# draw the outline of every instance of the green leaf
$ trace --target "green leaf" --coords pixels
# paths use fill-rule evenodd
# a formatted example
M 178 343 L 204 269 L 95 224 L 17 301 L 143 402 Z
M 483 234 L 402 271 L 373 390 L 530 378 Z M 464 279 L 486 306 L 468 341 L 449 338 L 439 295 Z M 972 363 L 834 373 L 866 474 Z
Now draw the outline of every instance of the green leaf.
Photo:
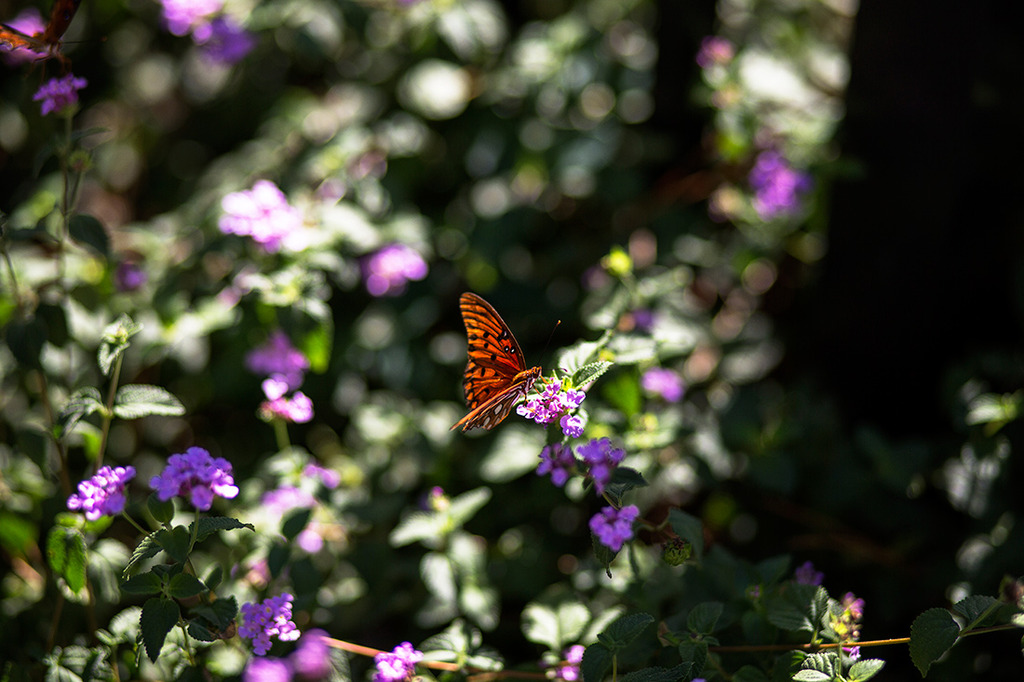
M 189 635 L 198 641 L 209 642 L 216 641 L 218 638 L 216 634 L 206 626 L 199 623 L 198 621 L 193 620 L 188 623 L 187 631 Z
M 57 422 L 57 437 L 61 438 L 71 432 L 81 419 L 98 411 L 103 411 L 104 407 L 99 390 L 93 387 L 83 387 L 72 394 L 60 411 Z
M 793 675 L 792 679 L 796 682 L 825 682 L 834 678 L 832 676 L 816 670 L 805 669 L 799 671 Z
M 677 508 L 674 508 L 669 511 L 669 518 L 670 524 L 673 530 L 677 535 L 691 544 L 694 555 L 697 561 L 701 560 L 703 554 L 704 542 L 702 522 L 697 518 L 688 514 Z
M 979 627 L 993 624 L 998 607 L 1003 603 L 993 597 L 982 595 L 970 595 L 953 606 L 953 611 L 963 616 L 967 622 L 964 630 L 969 630 Z
M 294 540 L 306 527 L 312 515 L 312 509 L 308 508 L 302 508 L 288 514 L 284 520 L 281 527 L 281 531 L 285 538 L 289 540 Z
M 606 489 L 606 493 L 610 495 L 614 503 L 621 505 L 623 496 L 628 492 L 636 488 L 645 487 L 649 485 L 640 472 L 634 469 L 628 467 L 618 466 L 613 471 Z
M 651 615 L 644 613 L 635 613 L 623 616 L 615 621 L 599 635 L 599 641 L 614 651 L 624 648 L 640 635 L 642 631 L 655 621 Z
M 614 657 L 612 651 L 602 643 L 598 642 L 586 648 L 580 667 L 580 670 L 583 682 L 602 682 L 611 666 Z
M 7 345 L 18 364 L 29 368 L 38 369 L 42 368 L 40 360 L 43 345 L 46 340 L 45 324 L 41 319 L 34 317 L 28 319 L 17 319 L 9 322 L 4 329 Z
M 98 352 L 98 364 L 104 376 L 108 376 L 114 363 L 129 346 L 129 339 L 142 330 L 142 325 L 134 322 L 128 315 L 122 313 L 116 320 L 104 329 L 102 340 Z
M 46 677 L 47 681 L 90 682 L 94 680 L 113 680 L 114 676 L 106 657 L 108 653 L 101 648 L 89 648 L 74 645 L 62 648 L 56 648 L 45 660 L 48 667 Z M 6 675 L 4 679 L 17 679 L 18 676 L 10 677 Z M 8 675 L 13 672 L 9 669 L 4 671 Z M 15 665 L 14 672 L 19 669 Z
M 197 578 L 191 574 L 181 573 L 171 578 L 168 586 L 169 595 L 174 598 L 183 599 L 199 595 L 207 590 L 206 586 Z
M 492 493 L 489 487 L 479 487 L 456 496 L 452 498 L 449 507 L 446 512 L 453 527 L 457 528 L 461 527 L 474 517 L 476 513 L 490 501 Z
M 130 384 L 122 386 L 118 389 L 113 407 L 114 414 L 123 419 L 135 419 L 151 415 L 177 416 L 185 414 L 185 409 L 181 402 L 172 394 L 159 386 Z
M 600 349 L 606 345 L 611 336 L 611 332 L 606 331 L 601 339 L 591 342 L 581 342 L 562 350 L 557 356 L 555 366 L 571 376 L 575 374 L 584 366 L 595 360 Z
M 691 664 L 687 663 L 683 663 L 672 668 L 656 667 L 646 668 L 632 672 L 621 677 L 622 682 L 676 682 L 680 680 L 690 679 L 691 673 Z
M 156 541 L 159 545 L 168 555 L 178 563 L 184 563 L 188 556 L 190 540 L 190 535 L 187 529 L 182 526 L 174 526 L 169 530 L 163 529 L 157 532 L 156 537 Z
M 589 609 L 575 598 L 567 595 L 563 595 L 558 598 L 544 602 L 540 601 L 530 602 L 523 611 L 521 621 L 524 635 L 528 640 L 546 647 L 553 651 L 560 651 L 568 645 L 579 640 L 582 633 L 590 619 Z
M 441 536 L 444 524 L 444 517 L 438 512 L 431 512 L 415 511 L 402 518 L 389 535 L 389 544 L 393 547 L 400 547 L 421 541 Z
M 156 661 L 167 635 L 177 623 L 180 616 L 180 611 L 177 603 L 170 599 L 162 598 L 151 598 L 143 604 L 140 620 L 140 629 L 146 652 L 152 663 Z
M 165 524 L 171 521 L 174 515 L 175 510 L 173 498 L 166 500 L 160 500 L 157 492 L 152 492 L 147 499 L 147 507 L 154 520 L 161 524 Z
M 161 551 L 161 547 L 157 541 L 157 536 L 165 531 L 161 529 L 150 534 L 144 538 L 134 550 L 122 573 L 122 578 L 126 579 L 133 574 L 144 560 L 156 556 Z
M 69 234 L 73 240 L 89 246 L 105 258 L 109 258 L 109 236 L 100 221 L 92 215 L 86 214 L 76 214 L 71 216 L 69 227 Z
M 864 682 L 875 676 L 885 666 L 885 661 L 880 659 L 863 659 L 854 663 L 851 667 L 847 676 L 848 682 Z
M 930 665 L 948 651 L 958 641 L 960 630 L 959 626 L 947 610 L 939 608 L 932 608 L 919 615 L 914 621 L 911 627 L 909 648 L 912 660 L 922 676 L 926 675 Z
M 584 387 L 597 379 L 615 365 L 614 363 L 604 360 L 600 361 L 588 363 L 580 367 L 572 374 L 571 379 L 572 385 L 577 388 Z
M 691 672 L 695 675 L 700 675 L 703 671 L 707 660 L 709 643 L 703 641 L 690 641 L 679 644 L 678 649 L 681 661 L 692 663 L 692 667 Z
M 819 609 L 827 605 L 827 592 L 819 586 L 795 584 L 790 584 L 784 592 L 771 594 L 764 599 L 766 617 L 771 624 L 781 629 L 795 632 L 804 631 L 813 632 L 821 619 L 822 613 Z M 820 600 L 823 595 L 826 601 Z
M 80 531 L 62 526 L 54 526 L 49 533 L 47 541 L 47 552 L 49 563 L 54 572 L 63 578 L 71 591 L 77 594 L 84 588 L 86 580 L 86 573 L 87 553 L 85 540 Z
M 201 542 L 214 532 L 225 530 L 229 531 L 234 530 L 246 529 L 255 532 L 254 526 L 248 523 L 244 523 L 237 519 L 231 517 L 219 516 L 213 517 L 202 517 L 199 521 L 197 536 L 197 542 Z
M 723 604 L 719 602 L 703 602 L 695 606 L 688 615 L 687 620 L 687 625 L 688 629 L 697 634 L 708 635 L 714 632 L 717 622 L 723 611 Z
M 814 682 L 824 679 L 831 679 L 835 677 L 841 666 L 838 655 L 835 650 L 807 655 L 802 664 L 802 669 L 794 675 L 793 680 L 801 679 L 805 682 Z
M 162 582 L 158 576 L 151 572 L 146 572 L 132 577 L 120 585 L 120 590 L 126 594 L 141 595 L 146 595 L 159 594 L 163 586 Z

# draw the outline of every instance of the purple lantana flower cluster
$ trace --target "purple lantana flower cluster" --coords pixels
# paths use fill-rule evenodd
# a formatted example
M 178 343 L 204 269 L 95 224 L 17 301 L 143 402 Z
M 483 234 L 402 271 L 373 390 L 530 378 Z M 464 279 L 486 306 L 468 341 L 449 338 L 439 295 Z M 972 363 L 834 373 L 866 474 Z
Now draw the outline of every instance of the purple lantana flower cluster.
M 566 682 L 577 682 L 580 677 L 580 667 L 585 650 L 584 645 L 572 645 L 563 652 L 563 662 L 556 666 L 554 679 Z
M 301 211 L 290 205 L 286 196 L 274 183 L 268 180 L 259 180 L 248 190 L 230 193 L 223 197 L 221 205 L 224 212 L 217 224 L 223 233 L 250 237 L 266 251 L 270 253 L 275 253 L 288 244 L 289 237 L 299 234 L 303 221 Z
M 320 629 L 314 629 L 303 633 L 298 642 L 294 651 L 286 658 L 278 658 L 267 656 L 255 656 L 248 663 L 242 675 L 243 682 L 287 682 L 293 679 L 308 681 L 328 679 L 333 669 L 328 641 L 328 633 Z
M 591 439 L 590 441 L 578 447 L 578 453 L 588 468 L 589 476 L 593 480 L 597 494 L 603 494 L 615 468 L 621 463 L 625 456 L 625 452 L 621 449 L 614 447 L 608 438 Z
M 115 467 L 105 466 L 100 468 L 94 476 L 79 483 L 76 492 L 67 499 L 68 510 L 83 512 L 88 520 L 94 521 L 104 516 L 113 516 L 123 512 L 126 502 L 125 489 L 129 481 L 135 477 L 136 471 L 134 467 Z
M 625 543 L 633 537 L 633 523 L 639 514 L 639 509 L 634 505 L 628 505 L 619 509 L 609 506 L 605 507 L 589 521 L 589 525 L 591 530 L 601 543 L 614 551 L 618 551 Z
M 45 116 L 52 113 L 63 113 L 72 110 L 78 103 L 78 91 L 86 87 L 87 83 L 86 79 L 76 77 L 70 73 L 62 77 L 51 79 L 42 85 L 33 96 L 33 101 L 41 101 L 41 114 Z
M 373 676 L 373 682 L 401 682 L 411 679 L 415 673 L 415 665 L 423 659 L 423 653 L 415 649 L 410 642 L 403 642 L 390 653 L 378 653 L 374 659 L 376 670 Z
M 312 401 L 303 393 L 297 390 L 304 380 L 304 372 L 309 369 L 309 361 L 303 353 L 293 346 L 285 333 L 277 329 L 270 337 L 266 343 L 250 352 L 246 357 L 246 367 L 254 373 L 268 375 L 261 385 L 266 399 L 259 408 L 259 414 L 264 420 L 282 419 L 287 422 L 304 423 L 311 421 L 314 414 Z M 288 396 L 289 391 L 295 392 Z
M 366 258 L 362 266 L 365 285 L 369 293 L 375 297 L 399 295 L 405 291 L 409 281 L 420 281 L 428 275 L 428 265 L 419 252 L 404 244 L 394 243 L 383 247 Z
M 805 585 L 814 586 L 822 585 L 824 578 L 824 574 L 816 570 L 812 562 L 807 561 L 796 569 L 794 576 L 796 583 Z
M 751 188 L 754 192 L 753 205 L 761 220 L 770 220 L 777 217 L 791 215 L 799 211 L 801 199 L 811 188 L 811 177 L 807 173 L 795 169 L 782 154 L 774 150 L 768 150 L 759 154 L 749 174 L 748 179 Z
M 299 638 L 301 634 L 292 619 L 292 606 L 293 596 L 287 592 L 277 596 L 270 597 L 259 603 L 246 603 L 241 606 L 242 623 L 238 630 L 239 636 L 252 640 L 254 653 L 262 657 L 271 647 L 271 636 L 283 641 L 293 641 Z
M 206 511 L 211 507 L 215 496 L 231 499 L 238 495 L 239 489 L 234 483 L 231 464 L 223 458 L 215 458 L 205 449 L 198 447 L 191 447 L 184 453 L 171 455 L 163 472 L 151 479 L 150 485 L 156 492 L 159 499 L 164 502 L 176 496 L 185 497 L 197 510 Z
M 657 396 L 669 403 L 679 402 L 682 398 L 684 393 L 684 387 L 682 379 L 677 372 L 666 368 L 654 367 L 645 371 L 641 378 L 641 386 L 646 393 Z
M 584 423 L 581 417 L 570 413 L 581 405 L 586 396 L 584 391 L 567 387 L 563 390 L 563 380 L 549 380 L 542 391 L 519 405 L 517 409 L 517 413 L 540 424 L 546 425 L 558 421 L 565 435 L 575 439 L 583 435 Z
M 203 55 L 211 61 L 227 64 L 233 64 L 242 60 L 255 46 L 256 39 L 235 20 L 223 13 L 223 0 L 162 0 L 164 22 L 168 31 L 180 37 L 190 33 L 193 40 L 201 49 Z

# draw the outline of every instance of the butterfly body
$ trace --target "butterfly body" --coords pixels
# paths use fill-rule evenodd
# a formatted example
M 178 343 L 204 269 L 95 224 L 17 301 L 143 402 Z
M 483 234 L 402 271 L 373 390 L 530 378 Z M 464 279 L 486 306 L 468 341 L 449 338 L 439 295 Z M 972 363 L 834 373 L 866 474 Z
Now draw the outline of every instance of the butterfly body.
M 529 393 L 542 371 L 539 366 L 527 368 L 517 341 L 494 308 L 478 295 L 467 292 L 460 297 L 460 307 L 468 338 L 468 360 L 463 383 L 465 396 L 470 412 L 455 424 L 452 429 L 462 427 L 463 431 L 478 427 L 490 430 L 504 419 L 516 404 Z

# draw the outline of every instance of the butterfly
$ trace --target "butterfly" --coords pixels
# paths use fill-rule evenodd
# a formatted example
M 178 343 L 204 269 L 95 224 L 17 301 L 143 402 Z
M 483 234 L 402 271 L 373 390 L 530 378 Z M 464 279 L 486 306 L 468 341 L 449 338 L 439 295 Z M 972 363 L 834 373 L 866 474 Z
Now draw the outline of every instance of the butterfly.
M 479 427 L 490 430 L 506 418 L 515 404 L 526 396 L 541 373 L 541 367 L 537 366 L 527 369 L 520 347 L 508 327 L 493 307 L 477 294 L 466 292 L 460 296 L 460 307 L 468 338 L 468 360 L 463 381 L 464 393 L 470 412 L 452 426 L 452 430 L 461 426 L 463 431 Z
M 61 39 L 68 28 L 76 13 L 82 0 L 55 0 L 49 22 L 43 31 L 30 36 L 15 28 L 0 23 L 0 48 L 7 51 L 26 50 L 38 54 L 41 59 L 56 58 L 65 63 L 66 59 L 60 52 Z

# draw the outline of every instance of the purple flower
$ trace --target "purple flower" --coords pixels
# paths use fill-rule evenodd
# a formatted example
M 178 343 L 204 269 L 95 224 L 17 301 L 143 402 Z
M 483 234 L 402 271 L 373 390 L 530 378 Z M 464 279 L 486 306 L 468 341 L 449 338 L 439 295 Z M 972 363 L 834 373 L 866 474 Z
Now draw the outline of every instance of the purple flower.
M 637 309 L 632 312 L 633 323 L 638 331 L 648 333 L 651 331 L 656 321 L 656 314 L 651 309 Z
M 340 483 L 340 474 L 333 470 L 314 463 L 309 463 L 304 468 L 302 473 L 303 477 L 310 478 L 318 478 L 325 488 L 334 490 Z
M 424 279 L 428 272 L 427 263 L 417 251 L 403 244 L 395 244 L 385 246 L 364 260 L 363 271 L 366 288 L 370 294 L 376 297 L 398 295 L 404 292 L 408 281 Z
M 256 374 L 260 374 L 277 379 L 285 383 L 288 390 L 294 390 L 300 386 L 304 378 L 304 372 L 309 369 L 310 365 L 309 361 L 303 353 L 293 346 L 285 333 L 280 330 L 276 330 L 269 337 L 265 344 L 254 349 L 246 355 L 245 364 L 247 369 Z
M 238 63 L 255 47 L 256 38 L 232 19 L 225 16 L 219 16 L 211 21 L 200 24 L 194 28 L 192 35 L 194 42 L 202 47 L 202 53 L 209 60 L 229 65 Z
M 799 208 L 800 195 L 805 193 L 811 188 L 811 178 L 807 173 L 795 170 L 780 153 L 772 149 L 761 153 L 757 158 L 748 178 L 750 185 L 754 192 L 753 206 L 762 220 L 769 220 L 778 216 L 795 213 Z
M 798 584 L 817 586 L 823 584 L 824 575 L 822 572 L 815 570 L 813 562 L 807 561 L 795 570 L 795 579 Z
M 595 488 L 598 494 L 603 494 L 605 487 L 610 480 L 613 471 L 624 458 L 625 454 L 623 450 L 614 447 L 607 437 L 598 439 L 593 439 L 578 448 L 578 453 L 588 468 L 590 476 L 594 482 Z
M 330 648 L 326 641 L 328 633 L 320 629 L 306 631 L 299 640 L 297 647 L 289 658 L 292 667 L 296 674 L 306 679 L 324 679 L 329 675 L 332 669 L 330 654 Z
M 415 674 L 415 666 L 423 657 L 423 653 L 417 650 L 408 642 L 404 642 L 389 653 L 380 653 L 375 656 L 374 660 L 376 667 L 376 671 L 373 676 L 373 682 L 399 682 L 410 679 Z
M 61 113 L 69 110 L 78 103 L 78 91 L 86 87 L 87 81 L 83 78 L 77 78 L 70 73 L 61 78 L 54 78 L 43 84 L 33 97 L 33 101 L 42 101 L 41 112 L 44 116 L 54 112 Z
M 734 47 L 730 41 L 724 38 L 717 36 L 707 36 L 702 40 L 700 49 L 697 56 L 696 61 L 702 68 L 706 69 L 714 65 L 725 65 L 732 61 L 735 53 Z
M 6 24 L 10 27 L 15 29 L 28 36 L 34 36 L 44 32 L 46 26 L 37 9 L 31 8 L 23 11 L 13 19 Z M 26 47 L 10 47 L 5 44 L 0 46 L 0 50 L 6 62 L 13 64 L 23 63 L 36 60 L 46 55 L 42 52 L 38 52 Z
M 257 656 L 251 659 L 246 666 L 242 675 L 243 682 L 289 682 L 292 678 L 292 669 L 288 661 L 279 658 Z
M 271 647 L 270 638 L 275 636 L 282 641 L 292 641 L 298 639 L 301 633 L 292 620 L 292 606 L 293 596 L 287 592 L 278 596 L 268 598 L 260 603 L 244 603 L 240 610 L 243 621 L 238 630 L 239 636 L 252 640 L 254 653 L 262 657 Z
M 653 367 L 644 372 L 641 379 L 641 386 L 647 393 L 659 396 L 667 402 L 677 402 L 682 398 L 684 390 L 681 377 L 673 370 L 657 367 Z
M 148 279 L 148 275 L 146 271 L 139 266 L 134 260 L 122 260 L 118 265 L 114 273 L 114 283 L 115 287 L 118 291 L 125 292 L 135 291 L 146 283 Z
M 848 656 L 852 661 L 856 661 L 860 659 L 861 655 L 860 648 L 859 646 L 854 646 L 850 647 L 843 647 L 843 650 Z
M 266 492 L 261 499 L 261 506 L 271 514 L 277 516 L 282 516 L 293 509 L 302 508 L 314 508 L 317 504 L 316 499 L 310 494 L 298 488 L 290 486 L 285 486 Z
M 203 22 L 209 17 L 222 10 L 223 0 L 162 0 L 164 22 L 168 30 L 174 35 L 183 36 L 191 31 L 193 27 Z
M 541 476 L 550 473 L 553 484 L 557 487 L 562 487 L 576 468 L 577 462 L 571 446 L 559 444 L 545 446 L 540 454 L 541 462 L 538 466 L 536 473 Z
M 543 391 L 517 406 L 517 413 L 540 424 L 548 424 L 560 420 L 571 411 L 578 408 L 586 396 L 584 391 L 573 389 L 562 390 L 563 382 L 559 380 L 547 381 Z M 577 419 L 561 423 L 564 434 L 572 437 L 578 437 L 582 431 L 582 419 Z
M 160 475 L 153 477 L 149 485 L 156 491 L 160 500 L 165 501 L 176 496 L 186 497 L 196 509 L 204 511 L 210 508 L 215 495 L 229 499 L 237 496 L 239 489 L 234 484 L 231 464 L 223 458 L 213 458 L 207 450 L 197 447 L 192 447 L 182 454 L 173 454 L 168 460 L 168 464 Z
M 275 385 L 275 380 L 269 379 L 264 382 L 264 389 L 269 399 L 261 404 L 259 410 L 259 416 L 268 422 L 276 418 L 293 423 L 306 423 L 312 420 L 314 414 L 313 405 L 311 399 L 300 391 L 296 392 L 290 397 L 283 395 L 278 395 L 271 397 L 278 390 L 268 390 L 268 385 Z
M 278 251 L 288 236 L 299 230 L 302 224 L 302 217 L 299 211 L 288 203 L 287 198 L 274 183 L 266 180 L 256 181 L 251 190 L 231 193 L 222 198 L 221 206 L 224 212 L 219 221 L 219 228 L 224 233 L 251 237 L 267 251 L 272 253 Z
M 77 492 L 67 499 L 67 508 L 73 511 L 82 510 L 89 521 L 94 521 L 103 516 L 113 516 L 122 512 L 126 504 L 125 491 L 126 484 L 136 475 L 135 467 L 114 467 L 105 466 L 100 468 L 94 476 L 77 484 Z
M 581 645 L 573 645 L 563 652 L 564 663 L 557 666 L 555 672 L 555 679 L 567 682 L 576 682 L 579 678 L 580 672 L 579 668 L 585 651 L 585 647 Z
M 585 425 L 583 419 L 577 415 L 566 415 L 562 416 L 559 422 L 561 428 L 564 434 L 571 438 L 578 438 L 583 435 Z
M 629 505 L 618 510 L 610 506 L 604 508 L 590 520 L 589 525 L 591 530 L 601 543 L 614 551 L 620 550 L 624 543 L 633 537 L 632 523 L 637 518 L 639 511 L 635 505 Z

